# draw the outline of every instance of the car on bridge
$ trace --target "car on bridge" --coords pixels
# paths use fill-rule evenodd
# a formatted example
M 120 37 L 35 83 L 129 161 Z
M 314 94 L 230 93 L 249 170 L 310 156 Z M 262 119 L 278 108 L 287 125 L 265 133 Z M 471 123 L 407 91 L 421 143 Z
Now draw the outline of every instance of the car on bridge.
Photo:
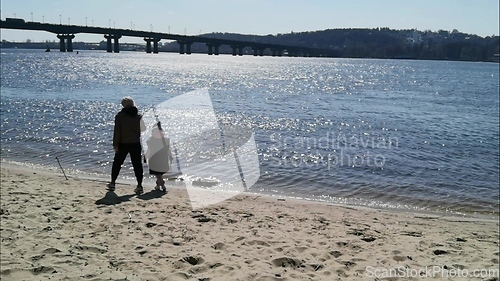
M 15 22 L 21 23 L 25 23 L 25 20 L 24 19 L 16 18 L 6 18 L 6 21 Z

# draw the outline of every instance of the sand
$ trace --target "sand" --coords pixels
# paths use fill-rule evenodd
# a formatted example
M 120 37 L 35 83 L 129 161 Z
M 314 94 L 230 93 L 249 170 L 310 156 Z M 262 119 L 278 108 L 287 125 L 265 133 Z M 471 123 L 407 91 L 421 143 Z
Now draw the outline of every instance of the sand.
M 193 211 L 182 182 L 168 182 L 169 193 L 152 192 L 151 186 L 146 187 L 146 193 L 140 196 L 133 195 L 133 184 L 119 184 L 115 192 L 107 192 L 104 182 L 76 177 L 66 180 L 62 174 L 46 171 L 35 171 L 2 163 L 1 176 L 1 280 L 259 280 L 498 280 L 499 254 L 499 219 L 456 217 L 443 214 L 430 214 L 390 211 L 242 194 L 216 205 Z

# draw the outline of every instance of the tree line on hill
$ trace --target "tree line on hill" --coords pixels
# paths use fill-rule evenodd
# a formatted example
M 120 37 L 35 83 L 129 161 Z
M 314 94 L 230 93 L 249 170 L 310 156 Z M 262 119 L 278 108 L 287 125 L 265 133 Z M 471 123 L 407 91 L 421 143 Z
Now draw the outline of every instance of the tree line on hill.
M 486 61 L 497 60 L 500 52 L 500 36 L 481 37 L 476 35 L 462 33 L 456 30 L 451 32 L 443 30 L 435 32 L 428 30 L 424 31 L 410 30 L 395 30 L 387 28 L 361 29 L 330 29 L 321 31 L 303 32 L 262 36 L 221 33 L 204 34 L 205 37 L 266 43 L 336 50 L 340 57 L 349 58 L 374 58 L 389 59 L 393 58 L 441 60 Z M 199 47 L 193 46 L 192 50 L 200 51 Z

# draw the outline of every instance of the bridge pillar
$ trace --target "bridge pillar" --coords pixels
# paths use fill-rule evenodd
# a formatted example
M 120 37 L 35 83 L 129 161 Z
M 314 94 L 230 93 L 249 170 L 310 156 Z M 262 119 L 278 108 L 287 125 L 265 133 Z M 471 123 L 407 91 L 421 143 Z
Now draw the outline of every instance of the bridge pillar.
M 233 45 L 231 46 L 232 50 L 232 55 L 234 56 L 239 55 L 237 56 L 242 56 L 243 54 L 243 50 L 245 46 L 237 45 Z
M 73 52 L 72 38 L 73 40 L 75 36 L 73 35 L 68 35 L 66 36 L 67 42 L 67 52 Z
M 144 38 L 144 39 L 146 42 L 146 53 L 151 53 L 152 51 L 151 42 L 152 40 L 148 38 Z
M 115 35 L 113 39 L 114 39 L 114 51 L 115 53 L 119 53 L 119 40 L 121 37 L 121 35 Z
M 282 55 L 282 50 L 280 49 L 273 48 L 271 49 L 272 53 L 273 58 L 274 57 L 276 56 L 281 57 Z
M 60 50 L 61 52 L 65 52 L 66 50 L 65 42 L 64 40 L 64 36 L 62 35 L 57 35 L 57 36 L 60 40 L 60 42 L 59 47 L 60 45 Z
M 112 51 L 112 41 L 111 37 L 107 36 L 104 37 L 107 39 L 107 52 L 111 53 Z
M 60 44 L 59 44 L 61 53 L 62 52 L 73 52 L 72 40 L 75 36 L 71 34 L 58 34 L 57 37 L 58 38 L 60 39 Z M 67 39 L 67 43 L 66 45 L 66 41 Z
M 158 42 L 162 40 L 161 39 L 155 38 L 144 38 L 144 41 L 146 41 L 146 52 L 149 53 L 153 52 L 153 53 L 157 54 L 158 52 Z M 151 42 L 153 42 L 153 49 L 151 46 Z
M 253 51 L 254 51 L 253 55 L 256 56 L 263 56 L 264 48 L 258 47 L 252 47 Z
M 107 52 L 112 52 L 119 53 L 119 40 L 121 37 L 121 35 L 108 34 L 103 36 L 107 39 Z M 114 44 L 113 45 L 112 40 L 114 40 Z
M 179 54 L 185 54 L 185 49 L 184 51 L 185 44 L 182 42 L 178 42 L 179 46 Z
M 208 48 L 208 55 L 219 55 L 219 50 L 220 44 L 212 43 L 206 43 L 206 44 Z
M 214 44 L 210 43 L 205 44 L 207 45 L 208 49 L 208 53 L 209 55 L 213 55 L 214 54 L 213 49 L 214 46 L 215 48 Z
M 179 49 L 179 53 L 182 54 L 191 54 L 191 46 L 193 43 L 194 42 L 184 41 L 177 41 L 180 47 Z M 184 48 L 185 46 L 185 50 Z
M 158 54 L 159 50 L 158 52 L 158 42 L 162 39 L 156 39 L 156 37 L 153 41 L 153 52 L 154 54 Z

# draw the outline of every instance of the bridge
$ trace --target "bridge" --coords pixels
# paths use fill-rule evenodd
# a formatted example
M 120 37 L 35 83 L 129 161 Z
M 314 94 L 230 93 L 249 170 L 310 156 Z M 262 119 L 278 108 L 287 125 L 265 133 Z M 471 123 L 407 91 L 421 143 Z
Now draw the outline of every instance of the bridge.
M 119 40 L 123 36 L 143 38 L 146 43 L 146 53 L 158 53 L 158 42 L 163 39 L 176 41 L 179 45 L 179 54 L 191 54 L 191 45 L 194 43 L 204 43 L 207 47 L 207 51 L 208 55 L 219 55 L 219 47 L 222 45 L 227 45 L 231 47 L 233 56 L 237 55 L 242 56 L 244 47 L 250 47 L 253 51 L 253 56 L 263 56 L 266 49 L 270 50 L 272 56 L 281 56 L 285 54 L 289 56 L 322 57 L 337 57 L 338 55 L 335 51 L 331 50 L 274 44 L 234 40 L 219 39 L 200 36 L 193 36 L 165 33 L 143 31 L 128 29 L 122 29 L 71 25 L 55 24 L 25 21 L 24 19 L 16 18 L 6 18 L 6 20 L 0 20 L 0 28 L 22 30 L 45 31 L 57 34 L 60 44 L 60 52 L 73 52 L 73 46 L 72 41 L 77 33 L 102 34 L 107 41 L 107 52 L 112 52 L 119 53 L 120 49 Z

